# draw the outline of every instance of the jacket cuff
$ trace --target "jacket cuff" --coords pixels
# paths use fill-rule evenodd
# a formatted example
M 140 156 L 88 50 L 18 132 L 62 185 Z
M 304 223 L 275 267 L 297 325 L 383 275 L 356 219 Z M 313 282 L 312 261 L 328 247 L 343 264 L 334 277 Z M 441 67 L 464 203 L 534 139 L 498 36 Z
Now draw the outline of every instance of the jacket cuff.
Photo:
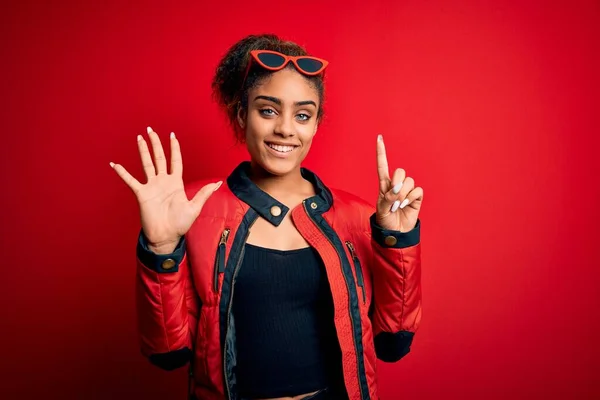
M 416 245 L 420 242 L 420 220 L 418 219 L 414 228 L 408 232 L 403 232 L 392 230 L 387 230 L 376 224 L 376 214 L 374 213 L 370 218 L 372 238 L 382 247 L 387 248 L 404 248 Z
M 140 231 L 136 252 L 138 258 L 143 265 L 152 270 L 161 273 L 170 273 L 177 272 L 185 254 L 185 236 L 181 238 L 174 251 L 169 254 L 156 254 L 148 248 L 148 241 L 143 232 L 144 231 Z
M 164 370 L 171 371 L 181 367 L 187 364 L 191 360 L 192 356 L 192 351 L 187 347 L 179 350 L 172 351 L 167 353 L 155 354 L 149 356 L 149 361 L 154 365 Z
M 410 352 L 410 348 L 414 337 L 414 333 L 406 331 L 401 331 L 396 333 L 381 332 L 374 337 L 374 342 L 377 358 L 385 362 L 396 362 L 398 361 Z

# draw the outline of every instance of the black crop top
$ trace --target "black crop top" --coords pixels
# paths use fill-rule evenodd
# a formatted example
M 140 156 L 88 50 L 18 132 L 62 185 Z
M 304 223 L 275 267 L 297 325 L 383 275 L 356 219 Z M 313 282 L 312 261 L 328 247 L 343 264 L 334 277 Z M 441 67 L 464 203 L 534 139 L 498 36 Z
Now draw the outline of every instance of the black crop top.
M 333 303 L 324 265 L 317 252 L 311 248 L 286 251 L 274 250 L 246 244 L 244 258 L 236 279 L 233 307 L 237 347 L 237 364 L 236 373 L 238 394 L 243 398 L 268 398 L 299 395 L 328 387 L 343 385 L 341 355 L 333 320 Z

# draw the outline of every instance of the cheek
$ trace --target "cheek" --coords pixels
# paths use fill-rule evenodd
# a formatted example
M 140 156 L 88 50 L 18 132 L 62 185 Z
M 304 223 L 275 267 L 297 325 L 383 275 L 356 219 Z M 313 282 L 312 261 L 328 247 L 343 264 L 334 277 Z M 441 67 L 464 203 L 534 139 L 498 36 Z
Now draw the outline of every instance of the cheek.
M 247 125 L 245 131 L 245 137 L 247 150 L 253 155 L 258 157 L 261 152 L 265 151 L 263 143 L 264 139 L 272 132 L 272 127 L 269 126 L 269 121 L 262 118 L 247 118 Z
M 272 128 L 272 121 L 253 115 L 251 115 L 247 120 L 246 134 L 248 138 L 261 138 L 267 135 Z
M 317 125 L 316 122 L 314 123 L 309 123 L 305 125 L 300 126 L 298 129 L 298 134 L 301 140 L 306 144 L 311 142 L 314 137 L 316 133 L 316 129 Z
M 257 137 L 258 135 L 259 137 L 260 127 L 257 123 L 257 121 L 251 118 L 248 118 L 246 127 L 245 131 L 246 141 L 249 143 L 254 142 Z
M 300 139 L 302 143 L 301 154 L 303 154 L 302 158 L 303 157 L 306 156 L 310 150 L 313 142 L 314 134 L 312 134 L 312 130 L 311 129 L 311 134 L 304 135 L 300 137 Z

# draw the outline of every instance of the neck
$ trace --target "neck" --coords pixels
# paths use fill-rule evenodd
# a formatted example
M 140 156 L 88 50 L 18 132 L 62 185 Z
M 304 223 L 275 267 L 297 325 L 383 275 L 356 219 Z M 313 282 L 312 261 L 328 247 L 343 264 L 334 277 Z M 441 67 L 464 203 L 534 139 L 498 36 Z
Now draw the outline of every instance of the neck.
M 300 167 L 298 167 L 291 171 L 286 175 L 278 176 L 272 174 L 267 171 L 258 164 L 252 161 L 251 163 L 250 178 L 258 187 L 269 194 L 273 194 L 302 192 L 306 185 L 307 184 L 311 184 L 302 177 Z

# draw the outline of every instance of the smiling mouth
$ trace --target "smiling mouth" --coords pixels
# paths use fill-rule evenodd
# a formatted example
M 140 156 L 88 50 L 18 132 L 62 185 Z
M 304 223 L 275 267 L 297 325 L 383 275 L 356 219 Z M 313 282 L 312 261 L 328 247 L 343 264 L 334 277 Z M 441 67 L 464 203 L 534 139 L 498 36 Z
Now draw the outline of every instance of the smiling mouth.
M 270 143 L 266 143 L 267 146 L 276 151 L 282 153 L 288 153 L 292 151 L 299 146 L 289 145 L 281 145 Z

